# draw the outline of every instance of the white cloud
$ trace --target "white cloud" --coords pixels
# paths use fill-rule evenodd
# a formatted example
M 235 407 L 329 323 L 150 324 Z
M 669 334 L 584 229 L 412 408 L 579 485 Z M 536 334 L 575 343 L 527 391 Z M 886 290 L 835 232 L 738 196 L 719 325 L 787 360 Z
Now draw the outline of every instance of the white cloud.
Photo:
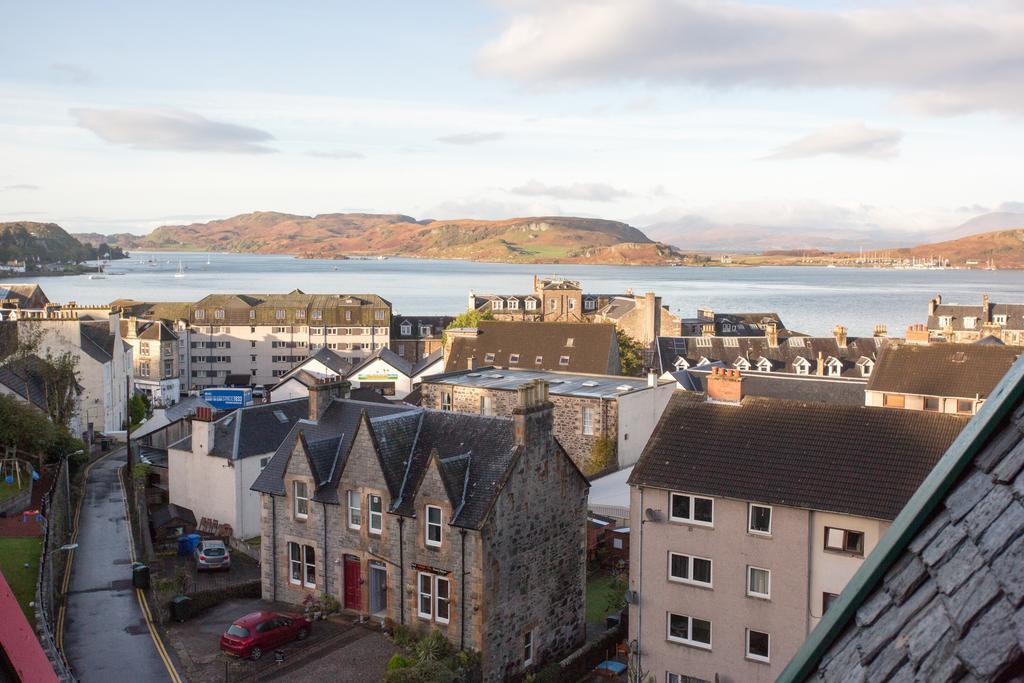
M 347 150 L 310 150 L 306 155 L 318 158 L 331 159 L 364 159 L 365 155 L 359 152 Z
M 819 130 L 793 141 L 779 148 L 765 159 L 793 159 L 829 155 L 881 159 L 892 158 L 898 155 L 903 133 L 895 129 L 870 129 L 861 122 L 837 124 L 825 129 Z
M 0 191 L 36 191 L 41 189 L 39 185 L 20 183 L 22 184 L 14 184 L 0 187 Z
M 437 141 L 448 144 L 459 145 L 472 145 L 499 140 L 504 138 L 504 133 L 498 132 L 469 132 L 467 133 L 455 134 L 437 137 Z
M 997 211 L 1003 212 L 1024 213 L 1024 202 L 1018 201 L 1004 201 L 997 207 Z
M 270 133 L 254 128 L 212 120 L 190 112 L 160 109 L 107 109 L 76 108 L 70 110 L 80 127 L 89 130 L 107 142 L 145 150 L 206 151 L 248 154 L 271 153 L 277 151 L 260 143 L 275 139 Z
M 70 63 L 60 62 L 55 62 L 50 65 L 50 69 L 58 80 L 75 85 L 85 85 L 94 83 L 96 80 L 95 76 L 91 70 L 83 66 Z
M 516 8 L 503 32 L 483 48 L 478 61 L 483 72 L 531 83 L 570 84 L 616 81 L 637 81 L 692 84 L 724 89 L 741 85 L 772 88 L 852 88 L 895 92 L 907 105 L 927 113 L 952 114 L 985 109 L 1024 114 L 1024 92 L 1020 79 L 1024 53 L 1024 5 L 984 0 L 964 5 L 917 2 L 888 7 L 862 7 L 833 11 L 715 0 L 573 0 Z
M 600 202 L 607 202 L 632 195 L 628 191 L 602 183 L 574 183 L 570 185 L 548 185 L 535 180 L 530 180 L 524 184 L 508 189 L 510 193 L 526 196 L 544 196 L 564 200 L 578 200 Z
M 424 218 L 444 219 L 457 219 L 462 218 L 488 220 L 498 220 L 519 217 L 554 215 L 563 215 L 563 212 L 557 205 L 545 202 L 510 202 L 481 197 L 446 200 L 421 212 Z

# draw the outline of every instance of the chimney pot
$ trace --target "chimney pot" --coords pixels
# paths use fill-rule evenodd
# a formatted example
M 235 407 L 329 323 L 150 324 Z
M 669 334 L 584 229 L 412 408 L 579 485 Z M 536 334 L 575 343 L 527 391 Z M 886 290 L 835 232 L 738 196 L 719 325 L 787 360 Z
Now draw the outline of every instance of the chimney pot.
M 553 427 L 553 406 L 549 401 L 547 380 L 536 379 L 517 388 L 517 406 L 513 411 L 513 427 L 515 444 L 523 446 L 527 446 L 551 439 Z
M 741 402 L 743 395 L 742 386 L 743 378 L 742 373 L 738 370 L 715 367 L 708 378 L 706 388 L 707 401 L 737 403 Z

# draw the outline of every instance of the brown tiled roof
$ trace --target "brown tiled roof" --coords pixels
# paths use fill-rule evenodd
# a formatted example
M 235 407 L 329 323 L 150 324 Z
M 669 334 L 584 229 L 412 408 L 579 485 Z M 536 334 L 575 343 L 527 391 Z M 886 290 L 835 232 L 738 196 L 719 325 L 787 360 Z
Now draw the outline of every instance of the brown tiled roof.
M 967 422 L 964 417 L 926 412 L 748 397 L 740 405 L 708 402 L 703 395 L 677 391 L 672 397 L 629 480 L 631 484 L 892 520 Z
M 620 372 L 615 325 L 600 323 L 566 323 L 483 321 L 479 325 L 480 334 L 474 338 L 455 337 L 446 361 L 446 372 L 467 369 L 469 358 L 474 357 L 478 366 L 490 365 L 502 367 L 549 370 L 596 374 L 616 374 Z M 509 357 L 518 353 L 518 362 L 512 362 Z M 562 365 L 560 361 L 562 357 L 568 357 L 568 364 Z M 540 356 L 541 364 L 536 362 Z
M 867 390 L 874 391 L 931 396 L 975 398 L 985 398 L 1008 371 L 1019 353 L 1019 348 L 985 344 L 936 343 L 927 345 L 902 345 L 889 347 L 881 354 L 868 382 Z

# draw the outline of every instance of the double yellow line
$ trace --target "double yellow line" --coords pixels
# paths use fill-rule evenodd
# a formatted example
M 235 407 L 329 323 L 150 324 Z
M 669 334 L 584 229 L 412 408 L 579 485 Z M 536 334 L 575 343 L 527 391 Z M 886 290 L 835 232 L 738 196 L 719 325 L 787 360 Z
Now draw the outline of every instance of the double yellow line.
M 164 664 L 172 683 L 182 683 L 182 679 L 176 669 L 156 628 L 146 596 L 143 590 L 135 588 L 134 591 L 155 647 Z M 71 549 L 69 554 L 62 586 L 62 594 L 66 597 L 62 602 L 58 617 L 56 639 L 58 648 L 63 652 L 63 632 L 64 628 L 66 599 L 75 551 Z M 127 495 L 123 476 L 127 475 L 124 467 L 118 469 L 118 481 L 121 488 L 126 520 L 128 524 L 128 533 L 130 560 L 134 563 L 136 559 L 131 513 L 127 501 Z M 79 531 L 79 522 L 84 494 L 77 505 L 71 540 L 72 544 L 76 543 Z M 84 476 L 87 480 L 91 468 L 108 456 L 103 456 L 87 466 Z

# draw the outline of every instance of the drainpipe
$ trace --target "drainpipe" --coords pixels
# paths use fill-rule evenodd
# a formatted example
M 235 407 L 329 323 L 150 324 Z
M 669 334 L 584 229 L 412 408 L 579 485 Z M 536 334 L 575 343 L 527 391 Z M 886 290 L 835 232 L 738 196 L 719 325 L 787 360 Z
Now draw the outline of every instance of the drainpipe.
M 324 569 L 324 593 L 329 595 L 329 576 L 328 553 L 327 514 L 326 502 L 322 502 L 323 518 L 323 550 L 322 550 Z
M 460 588 L 461 592 L 460 603 L 460 650 L 465 650 L 465 631 L 466 597 L 466 577 L 465 556 L 466 548 L 465 549 L 466 529 L 460 529 L 461 543 L 461 571 Z
M 404 526 L 405 518 L 400 516 L 398 518 L 400 545 L 400 559 L 399 568 L 400 572 L 399 591 L 398 589 L 400 608 L 400 621 L 403 626 L 405 623 L 405 610 L 404 587 Z
M 646 516 L 644 512 L 644 488 L 640 486 L 640 516 L 641 520 L 640 524 L 639 547 L 638 553 L 639 561 L 638 579 L 637 621 L 636 656 L 636 683 L 640 683 L 640 673 L 642 669 L 642 608 L 644 597 L 642 586 L 643 578 L 643 538 L 644 526 L 646 522 Z
M 271 512 L 272 522 L 272 556 L 271 560 L 272 574 L 272 600 L 277 601 L 277 581 L 276 570 L 277 556 L 276 543 L 277 539 L 276 528 L 276 497 L 271 495 L 272 508 Z

